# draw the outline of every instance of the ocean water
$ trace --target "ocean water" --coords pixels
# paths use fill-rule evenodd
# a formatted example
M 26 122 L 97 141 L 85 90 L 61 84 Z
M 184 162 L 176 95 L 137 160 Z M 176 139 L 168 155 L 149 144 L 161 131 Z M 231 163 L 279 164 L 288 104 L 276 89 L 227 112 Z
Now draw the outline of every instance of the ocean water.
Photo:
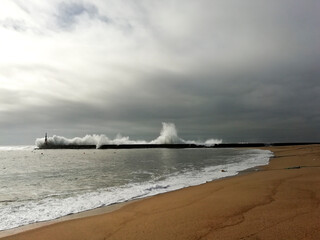
M 144 149 L 100 150 L 35 150 L 30 146 L 24 147 L 0 147 L 0 230 L 9 229 L 32 223 L 54 219 L 67 215 L 112 204 L 149 196 L 203 183 L 228 176 L 236 175 L 240 171 L 260 165 L 266 165 L 272 155 L 271 151 L 239 149 Z

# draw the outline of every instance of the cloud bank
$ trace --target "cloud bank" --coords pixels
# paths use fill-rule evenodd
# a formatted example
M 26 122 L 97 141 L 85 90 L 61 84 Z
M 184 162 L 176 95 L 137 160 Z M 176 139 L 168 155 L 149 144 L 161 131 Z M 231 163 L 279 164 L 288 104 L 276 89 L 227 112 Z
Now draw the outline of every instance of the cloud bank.
M 103 132 L 112 135 L 122 131 L 133 137 L 140 136 L 151 141 L 158 123 L 164 121 L 177 123 L 185 139 L 208 139 L 212 134 L 229 142 L 248 141 L 320 141 L 320 111 L 317 103 L 320 102 L 319 69 L 320 55 L 319 36 L 320 14 L 320 3 L 316 1 L 276 0 L 267 1 L 253 0 L 238 1 L 206 0 L 201 1 L 107 0 L 39 1 L 3 0 L 0 12 L 0 144 L 31 144 L 35 137 L 49 131 L 66 137 Z

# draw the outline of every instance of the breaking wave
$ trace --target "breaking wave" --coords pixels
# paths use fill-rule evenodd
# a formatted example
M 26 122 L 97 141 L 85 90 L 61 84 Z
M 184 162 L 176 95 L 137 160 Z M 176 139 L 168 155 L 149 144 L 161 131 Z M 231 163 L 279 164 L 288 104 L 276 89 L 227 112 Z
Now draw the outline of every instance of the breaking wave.
M 179 137 L 177 130 L 174 123 L 167 123 L 163 122 L 161 131 L 160 136 L 155 139 L 151 141 L 139 140 L 131 140 L 128 136 L 124 137 L 119 134 L 113 139 L 108 138 L 105 134 L 99 135 L 96 134 L 92 135 L 87 135 L 84 137 L 77 137 L 69 139 L 62 136 L 58 136 L 54 135 L 53 137 L 47 137 L 47 143 L 51 145 L 95 145 L 97 149 L 104 145 L 111 145 L 134 144 L 193 144 L 200 145 L 211 146 L 222 143 L 222 140 L 216 139 L 209 139 L 203 142 L 199 141 L 189 140 L 185 140 Z M 45 143 L 45 138 L 37 138 L 34 144 L 38 147 L 42 147 Z

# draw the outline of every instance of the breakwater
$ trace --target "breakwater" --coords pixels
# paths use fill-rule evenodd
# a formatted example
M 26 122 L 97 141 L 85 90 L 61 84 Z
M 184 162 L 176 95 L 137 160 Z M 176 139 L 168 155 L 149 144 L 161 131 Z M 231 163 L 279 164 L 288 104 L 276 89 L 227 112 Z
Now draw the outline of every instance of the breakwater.
M 102 145 L 97 149 L 141 149 L 162 148 L 170 148 L 174 149 L 185 148 L 232 148 L 255 147 L 278 146 L 302 145 L 319 144 L 314 142 L 302 142 L 304 143 L 298 142 L 300 143 L 226 143 L 216 144 L 211 146 L 209 145 L 187 144 L 121 144 L 117 145 L 113 144 Z M 96 145 L 63 145 L 49 144 L 45 144 L 37 149 L 96 149 Z

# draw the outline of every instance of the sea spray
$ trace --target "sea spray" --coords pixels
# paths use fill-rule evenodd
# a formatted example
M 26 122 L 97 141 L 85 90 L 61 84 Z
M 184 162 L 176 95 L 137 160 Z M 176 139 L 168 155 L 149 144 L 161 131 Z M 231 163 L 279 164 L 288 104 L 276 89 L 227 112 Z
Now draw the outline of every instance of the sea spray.
M 177 129 L 176 128 L 174 123 L 167 123 L 163 122 L 162 124 L 162 128 L 160 134 L 160 136 L 156 139 L 150 142 L 152 144 L 181 144 L 186 142 L 182 139 L 178 137 Z
M 214 139 L 209 139 L 204 142 L 191 140 L 185 140 L 179 137 L 177 130 L 174 123 L 169 123 L 163 122 L 159 137 L 151 141 L 139 140 L 132 140 L 127 136 L 123 137 L 120 133 L 113 139 L 108 138 L 105 134 L 99 135 L 96 134 L 92 135 L 87 135 L 83 137 L 76 137 L 71 139 L 61 136 L 47 137 L 47 144 L 51 146 L 85 145 L 89 145 L 96 146 L 97 149 L 103 145 L 111 145 L 134 144 L 194 144 L 199 145 L 212 146 L 216 144 L 222 143 L 222 140 Z M 41 149 L 45 144 L 45 138 L 36 138 L 35 145 Z

